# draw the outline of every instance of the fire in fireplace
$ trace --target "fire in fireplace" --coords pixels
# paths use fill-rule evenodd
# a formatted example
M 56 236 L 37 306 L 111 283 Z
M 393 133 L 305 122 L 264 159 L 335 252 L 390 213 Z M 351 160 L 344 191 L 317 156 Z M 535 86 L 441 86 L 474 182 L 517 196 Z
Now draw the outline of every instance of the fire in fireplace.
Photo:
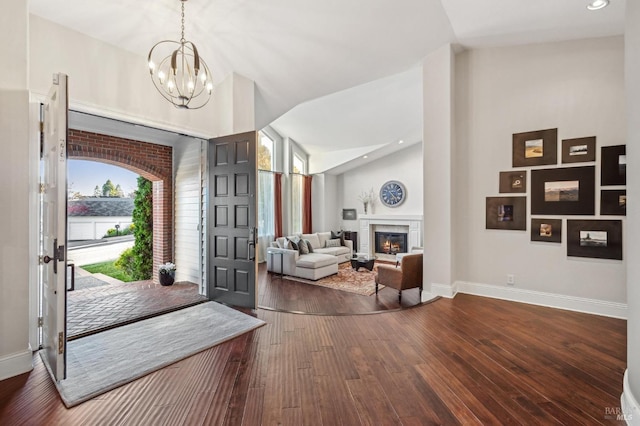
M 375 232 L 375 252 L 388 254 L 405 253 L 407 252 L 407 233 L 402 233 L 380 232 Z

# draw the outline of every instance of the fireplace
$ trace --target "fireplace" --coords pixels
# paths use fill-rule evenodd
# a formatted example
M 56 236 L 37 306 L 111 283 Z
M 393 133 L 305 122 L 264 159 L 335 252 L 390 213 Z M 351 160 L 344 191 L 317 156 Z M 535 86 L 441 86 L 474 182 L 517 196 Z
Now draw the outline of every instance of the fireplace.
M 400 253 L 407 253 L 407 233 L 389 232 L 375 232 L 375 253 L 393 254 Z

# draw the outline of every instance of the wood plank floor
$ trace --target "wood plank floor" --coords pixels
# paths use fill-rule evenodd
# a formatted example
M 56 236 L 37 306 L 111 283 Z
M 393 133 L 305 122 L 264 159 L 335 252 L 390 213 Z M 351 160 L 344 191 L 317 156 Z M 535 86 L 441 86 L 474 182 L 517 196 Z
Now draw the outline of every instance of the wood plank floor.
M 0 382 L 0 425 L 313 425 L 538 424 L 592 425 L 617 423 L 606 415 L 619 406 L 626 353 L 626 321 L 460 294 L 454 299 L 442 299 L 414 308 L 371 315 L 337 316 L 303 315 L 261 310 L 256 313 L 268 325 L 177 363 L 71 409 L 65 409 L 38 356 L 32 372 Z
M 268 309 L 289 312 L 298 312 L 323 315 L 366 314 L 378 312 L 408 308 L 420 304 L 420 289 L 416 288 L 403 291 L 401 303 L 398 302 L 398 291 L 390 288 L 384 288 L 379 291 L 378 295 L 364 296 L 343 291 L 339 291 L 319 286 L 292 281 L 267 272 L 265 263 L 259 265 L 259 280 L 258 287 L 259 291 L 258 306 L 264 309 Z

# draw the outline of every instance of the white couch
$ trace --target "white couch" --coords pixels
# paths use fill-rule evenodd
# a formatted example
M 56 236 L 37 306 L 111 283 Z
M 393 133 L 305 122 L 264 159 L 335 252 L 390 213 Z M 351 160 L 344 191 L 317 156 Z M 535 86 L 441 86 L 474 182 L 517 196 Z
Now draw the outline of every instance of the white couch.
M 311 234 L 304 234 L 279 238 L 272 242 L 267 252 L 267 271 L 313 280 L 315 280 L 338 273 L 338 264 L 351 260 L 354 244 L 349 240 L 344 240 L 344 246 L 334 247 L 327 247 L 327 243 L 331 238 L 331 232 L 320 232 Z M 291 240 L 295 237 L 309 241 L 313 249 L 313 253 L 302 254 L 297 250 L 287 248 L 287 239 Z

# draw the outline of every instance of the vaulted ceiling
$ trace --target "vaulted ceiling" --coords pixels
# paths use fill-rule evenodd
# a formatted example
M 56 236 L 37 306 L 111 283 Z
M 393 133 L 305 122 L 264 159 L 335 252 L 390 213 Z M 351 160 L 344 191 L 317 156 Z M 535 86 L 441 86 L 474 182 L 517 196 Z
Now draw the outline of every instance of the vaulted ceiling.
M 625 0 L 611 0 L 610 6 L 594 13 L 586 9 L 587 0 L 404 0 L 400 2 L 384 0 L 191 0 L 186 3 L 186 38 L 196 43 L 218 82 L 233 71 L 255 81 L 257 92 L 256 120 L 259 127 L 271 124 L 281 133 L 292 138 L 313 156 L 320 156 L 329 151 L 348 150 L 359 153 L 395 144 L 401 139 L 409 144 L 421 141 L 422 128 L 420 63 L 429 53 L 446 43 L 468 48 L 556 41 L 623 34 Z M 180 0 L 29 0 L 31 13 L 140 55 L 144 64 L 149 49 L 158 40 L 180 38 Z

